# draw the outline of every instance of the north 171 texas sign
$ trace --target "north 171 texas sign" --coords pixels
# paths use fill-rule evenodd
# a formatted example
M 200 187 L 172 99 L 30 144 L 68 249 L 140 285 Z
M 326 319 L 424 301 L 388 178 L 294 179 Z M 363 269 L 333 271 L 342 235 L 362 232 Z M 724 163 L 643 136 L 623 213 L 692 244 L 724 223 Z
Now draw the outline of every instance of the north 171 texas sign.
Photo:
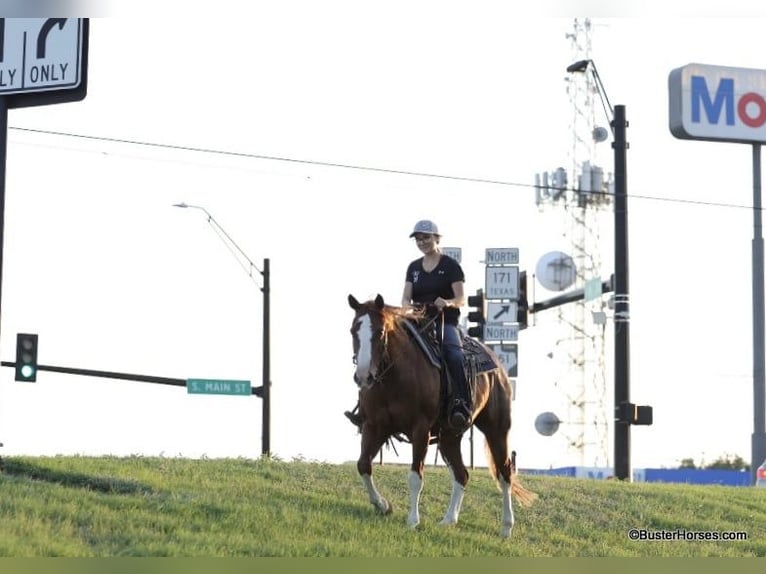
M 4 97 L 9 108 L 82 100 L 86 93 L 88 26 L 88 19 L 70 18 L 0 18 L 0 97 Z

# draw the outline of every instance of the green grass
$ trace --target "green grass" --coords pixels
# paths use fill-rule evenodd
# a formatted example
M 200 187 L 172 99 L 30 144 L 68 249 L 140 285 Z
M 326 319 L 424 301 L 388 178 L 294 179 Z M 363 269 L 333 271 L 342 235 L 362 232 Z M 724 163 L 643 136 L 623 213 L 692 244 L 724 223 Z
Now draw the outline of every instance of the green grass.
M 540 495 L 530 508 L 515 506 L 516 524 L 511 540 L 500 539 L 500 494 L 485 469 L 475 469 L 467 490 L 459 526 L 448 528 L 438 526 L 450 498 L 450 477 L 444 468 L 427 467 L 421 506 L 421 526 L 414 532 L 405 525 L 408 501 L 406 468 L 399 466 L 374 466 L 376 485 L 394 505 L 393 515 L 378 516 L 370 505 L 355 466 L 261 459 L 196 460 L 164 458 L 8 457 L 0 481 L 0 557 L 61 556 L 79 557 L 158 556 L 415 557 L 460 556 L 656 556 L 671 557 L 716 556 L 725 557 L 766 556 L 766 489 L 593 481 L 522 475 L 523 484 Z M 630 541 L 628 529 L 701 531 L 746 531 L 747 541 Z

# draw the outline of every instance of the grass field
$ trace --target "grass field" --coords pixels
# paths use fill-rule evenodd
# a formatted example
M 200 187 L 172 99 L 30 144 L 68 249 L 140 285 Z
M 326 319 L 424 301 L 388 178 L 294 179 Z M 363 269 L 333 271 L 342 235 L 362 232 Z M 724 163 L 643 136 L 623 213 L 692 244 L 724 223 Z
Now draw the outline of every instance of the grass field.
M 353 465 L 335 465 L 297 461 L 233 459 L 212 460 L 130 457 L 57 457 L 45 458 L 7 457 L 0 479 L 0 557 L 232 556 L 335 557 L 441 557 L 576 556 L 741 557 L 766 556 L 766 489 L 595 481 L 536 476 L 519 476 L 524 484 L 540 496 L 528 509 L 515 504 L 516 524 L 511 540 L 500 539 L 500 494 L 485 468 L 473 471 L 457 527 L 439 526 L 450 496 L 450 478 L 445 468 L 428 467 L 421 505 L 421 526 L 414 532 L 405 525 L 408 500 L 406 467 L 374 466 L 376 485 L 395 504 L 392 516 L 375 515 Z M 642 529 L 656 537 L 660 531 L 711 532 L 745 531 L 747 540 L 630 540 L 630 529 Z

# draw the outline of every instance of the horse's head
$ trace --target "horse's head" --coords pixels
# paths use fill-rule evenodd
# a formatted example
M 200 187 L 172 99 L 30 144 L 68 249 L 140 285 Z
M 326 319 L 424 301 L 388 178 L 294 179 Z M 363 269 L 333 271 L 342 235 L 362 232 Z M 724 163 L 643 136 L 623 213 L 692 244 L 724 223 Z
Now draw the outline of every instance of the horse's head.
M 383 311 L 385 306 L 382 296 L 378 295 L 374 300 L 361 303 L 352 295 L 348 295 L 348 301 L 355 314 L 352 324 L 351 331 L 353 342 L 354 360 L 356 367 L 354 379 L 359 386 L 368 386 L 373 384 L 381 375 L 383 371 L 382 364 L 385 356 L 386 336 L 385 320 Z

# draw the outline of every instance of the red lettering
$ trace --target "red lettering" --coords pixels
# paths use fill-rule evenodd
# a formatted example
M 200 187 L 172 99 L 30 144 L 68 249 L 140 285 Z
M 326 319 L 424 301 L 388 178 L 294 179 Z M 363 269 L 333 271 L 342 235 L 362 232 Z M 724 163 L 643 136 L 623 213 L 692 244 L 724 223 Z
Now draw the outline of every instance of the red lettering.
M 738 103 L 737 109 L 739 117 L 744 123 L 750 127 L 761 127 L 766 121 L 766 100 L 760 95 L 753 92 L 748 92 L 742 96 Z M 759 112 L 754 118 L 747 114 L 747 107 L 751 102 L 759 107 Z

